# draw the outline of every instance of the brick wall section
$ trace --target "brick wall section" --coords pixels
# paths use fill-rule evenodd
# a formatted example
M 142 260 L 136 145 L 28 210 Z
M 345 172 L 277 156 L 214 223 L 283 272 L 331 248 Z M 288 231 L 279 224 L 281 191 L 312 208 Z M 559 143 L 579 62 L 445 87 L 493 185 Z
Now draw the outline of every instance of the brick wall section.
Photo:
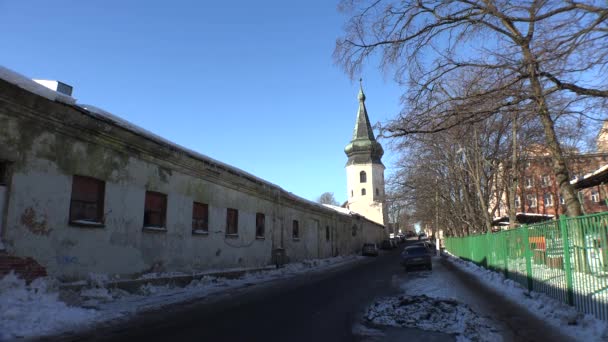
M 9 273 L 13 271 L 29 283 L 33 280 L 39 277 L 43 277 L 47 275 L 46 269 L 33 259 L 29 257 L 25 258 L 7 255 L 0 255 L 0 278 Z

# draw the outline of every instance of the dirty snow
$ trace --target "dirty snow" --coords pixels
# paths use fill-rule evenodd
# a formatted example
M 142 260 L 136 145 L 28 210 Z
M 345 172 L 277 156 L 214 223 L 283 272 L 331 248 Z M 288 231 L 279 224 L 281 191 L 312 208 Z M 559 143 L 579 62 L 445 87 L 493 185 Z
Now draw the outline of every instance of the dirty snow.
M 430 297 L 425 295 L 406 296 L 384 298 L 376 301 L 373 305 L 369 307 L 365 315 L 366 319 L 374 324 L 390 326 L 416 328 L 424 330 L 441 332 L 454 335 L 457 341 L 502 341 L 502 338 L 492 326 L 491 321 L 479 315 L 466 305 L 454 299 Z
M 61 102 L 68 104 L 75 104 L 76 100 L 73 98 L 64 94 L 54 91 L 36 82 L 31 79 L 11 70 L 4 67 L 0 66 L 0 78 L 21 88 L 46 98 L 52 101 L 56 101 Z
M 0 342 L 23 337 L 38 337 L 58 334 L 67 331 L 74 331 L 87 328 L 103 322 L 124 319 L 138 313 L 172 304 L 206 297 L 210 295 L 272 281 L 310 272 L 318 272 L 361 260 L 362 257 L 353 255 L 324 259 L 306 260 L 301 262 L 288 264 L 281 268 L 249 273 L 235 279 L 229 279 L 206 275 L 192 281 L 185 287 L 169 285 L 142 285 L 136 293 L 108 287 L 111 280 L 106 274 L 91 274 L 87 282 L 87 286 L 77 292 L 71 291 L 59 291 L 59 283 L 51 278 L 39 278 L 29 285 L 12 273 L 0 279 Z M 185 274 L 179 273 L 157 273 L 143 276 L 139 279 L 149 279 Z
M 552 325 L 564 334 L 579 340 L 589 341 L 608 340 L 608 323 L 598 319 L 591 315 L 578 312 L 575 308 L 552 298 L 544 294 L 527 290 L 515 281 L 505 278 L 502 274 L 485 269 L 474 264 L 449 255 L 448 260 L 461 269 L 478 279 L 487 286 L 495 289 L 506 297 L 519 304 L 541 319 Z

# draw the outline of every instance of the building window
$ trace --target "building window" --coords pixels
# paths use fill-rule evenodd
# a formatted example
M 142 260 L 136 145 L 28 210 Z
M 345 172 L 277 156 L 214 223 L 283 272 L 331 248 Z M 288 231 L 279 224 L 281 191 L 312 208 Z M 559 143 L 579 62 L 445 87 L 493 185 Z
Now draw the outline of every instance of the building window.
M 376 196 L 380 196 L 379 190 L 380 189 L 376 188 Z
M 293 220 L 292 227 L 292 235 L 293 239 L 299 239 L 300 236 L 299 231 L 299 223 L 297 220 Z
M 519 195 L 516 195 L 515 200 L 515 205 L 516 209 L 519 209 L 521 206 L 521 200 Z
M 196 233 L 208 233 L 208 204 L 193 202 L 192 225 L 192 231 Z
M 104 220 L 103 215 L 105 191 L 105 182 L 94 178 L 74 175 L 73 177 L 71 198 L 70 207 L 70 223 L 82 224 L 93 223 L 101 224 Z
M 355 196 L 354 195 L 354 191 L 352 189 L 351 191 L 351 197 Z
M 357 225 L 353 225 L 352 228 L 352 235 L 353 237 L 357 235 Z
M 227 208 L 226 230 L 226 235 L 237 235 L 238 233 L 238 210 L 236 209 L 231 208 Z
M 265 236 L 265 214 L 261 213 L 257 213 L 256 216 L 256 238 L 264 238 Z
M 329 226 L 326 226 L 325 234 L 326 236 L 326 241 L 329 241 L 330 239 L 330 230 Z
M 541 179 L 541 183 L 543 187 L 547 187 L 551 185 L 550 184 L 551 180 L 549 175 L 543 175 Z
M 0 162 L 0 186 L 4 186 L 8 184 L 8 163 L 4 162 Z
M 564 205 L 565 203 L 565 201 L 562 195 L 559 195 L 559 198 L 560 204 Z
M 155 228 L 164 228 L 166 225 L 166 219 L 167 197 L 166 195 L 158 192 L 147 191 L 145 197 L 144 222 L 144 227 Z
M 361 190 L 361 195 L 364 196 L 366 195 L 366 189 L 364 188 L 362 189 Z
M 597 203 L 599 203 L 600 202 L 600 198 L 599 193 L 597 190 L 593 190 L 591 193 L 591 198 L 592 202 Z
M 533 179 L 530 177 L 526 177 L 525 180 L 525 187 L 527 188 L 531 188 L 533 185 Z
M 529 194 L 526 196 L 527 203 L 530 208 L 536 208 L 537 206 L 537 200 L 536 196 Z
M 553 198 L 552 194 L 547 193 L 543 195 L 544 206 L 547 207 L 552 207 L 553 205 Z
M 366 183 L 367 180 L 366 173 L 365 171 L 361 171 L 360 174 L 360 183 Z

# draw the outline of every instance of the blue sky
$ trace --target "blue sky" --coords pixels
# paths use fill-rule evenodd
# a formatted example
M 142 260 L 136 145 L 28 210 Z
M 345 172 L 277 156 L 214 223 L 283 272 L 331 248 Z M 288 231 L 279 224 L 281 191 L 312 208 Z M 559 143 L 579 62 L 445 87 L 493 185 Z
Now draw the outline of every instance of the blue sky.
M 0 1 L 0 41 L 3 47 L 0 64 L 32 78 L 55 79 L 72 85 L 78 102 L 103 108 L 172 141 L 242 169 L 276 184 L 300 196 L 313 200 L 325 191 L 333 192 L 340 203 L 346 200 L 345 156 L 343 150 L 351 138 L 356 116 L 358 81 L 352 81 L 333 63 L 332 54 L 336 38 L 341 34 L 346 18 L 336 10 L 337 1 L 170 1 L 16 1 Z M 387 120 L 398 113 L 401 90 L 373 64 L 362 72 L 371 123 Z M 390 174 L 392 155 L 384 142 L 386 152 L 383 160 Z

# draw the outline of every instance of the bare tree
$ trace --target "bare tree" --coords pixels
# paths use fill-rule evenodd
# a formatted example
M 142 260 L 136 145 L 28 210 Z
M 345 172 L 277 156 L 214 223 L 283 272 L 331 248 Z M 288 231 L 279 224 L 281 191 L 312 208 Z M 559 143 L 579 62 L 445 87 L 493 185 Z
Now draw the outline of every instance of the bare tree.
M 346 27 L 345 36 L 337 41 L 334 57 L 354 77 L 364 62 L 377 50 L 381 56 L 381 65 L 387 70 L 394 70 L 397 81 L 409 87 L 403 97 L 404 111 L 384 128 L 384 134 L 395 137 L 418 133 L 435 133 L 461 125 L 474 124 L 496 115 L 517 111 L 522 107 L 531 107 L 535 117 L 542 124 L 545 143 L 552 156 L 552 168 L 570 216 L 581 215 L 581 207 L 576 193 L 570 184 L 568 170 L 555 127 L 559 116 L 553 110 L 558 96 L 572 112 L 582 112 L 581 108 L 592 108 L 589 103 L 594 103 L 596 109 L 606 105 L 608 94 L 607 78 L 601 76 L 608 63 L 608 8 L 603 1 L 500 0 L 419 0 L 415 1 L 377 0 L 344 0 L 339 7 L 352 15 Z M 479 86 L 463 89 L 457 86 L 462 81 Z M 584 117 L 594 116 L 594 112 L 585 112 Z
M 326 192 L 322 194 L 317 198 L 317 202 L 323 204 L 327 204 L 337 206 L 339 206 L 339 204 L 335 198 L 333 193 L 331 192 Z

